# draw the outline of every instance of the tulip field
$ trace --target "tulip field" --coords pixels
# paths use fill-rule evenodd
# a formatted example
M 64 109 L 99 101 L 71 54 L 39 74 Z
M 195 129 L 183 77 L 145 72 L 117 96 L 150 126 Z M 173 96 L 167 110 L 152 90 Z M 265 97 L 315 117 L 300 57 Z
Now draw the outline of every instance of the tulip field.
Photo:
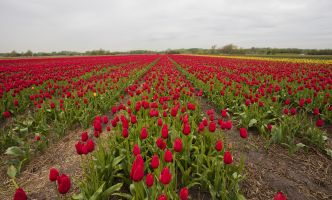
M 86 199 L 97 200 L 120 199 L 151 200 L 224 199 L 236 200 L 257 199 L 291 200 L 296 199 L 332 199 L 332 64 L 331 60 L 285 59 L 199 55 L 119 55 L 107 56 L 18 59 L 0 60 L 0 132 L 1 172 L 0 199 L 24 200 L 29 199 Z

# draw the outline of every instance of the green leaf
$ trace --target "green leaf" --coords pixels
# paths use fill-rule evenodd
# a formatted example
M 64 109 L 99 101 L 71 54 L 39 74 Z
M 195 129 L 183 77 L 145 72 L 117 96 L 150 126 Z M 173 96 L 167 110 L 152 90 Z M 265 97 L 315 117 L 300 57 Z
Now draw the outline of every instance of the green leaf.
M 124 183 L 120 183 L 116 184 L 112 186 L 103 192 L 102 195 L 103 198 L 107 198 L 109 197 L 115 192 L 120 190 L 123 184 Z
M 246 200 L 246 198 L 241 194 L 237 194 L 237 199 L 240 200 Z
M 77 200 L 83 200 L 84 198 L 83 194 L 81 193 L 79 194 L 72 195 L 72 199 Z
M 257 120 L 256 119 L 252 119 L 249 121 L 249 125 L 247 126 L 251 127 L 257 123 Z
M 12 179 L 14 179 L 17 173 L 17 169 L 12 165 L 8 168 L 7 172 L 8 176 Z
M 12 156 L 15 156 L 16 157 L 24 155 L 24 151 L 20 148 L 16 146 L 11 146 L 13 147 L 9 147 L 6 151 L 5 154 Z
M 326 148 L 325 150 L 328 156 L 329 155 L 332 159 L 332 149 Z
M 298 143 L 296 144 L 297 148 L 302 148 L 306 146 L 306 145 L 302 143 Z
M 133 199 L 132 195 L 124 193 L 115 193 L 111 196 L 119 196 L 125 198 L 129 200 Z
M 20 131 L 20 133 L 24 133 L 28 132 L 28 128 L 26 127 L 27 128 L 22 128 L 18 131 Z
M 103 183 L 97 190 L 90 198 L 90 200 L 97 200 L 103 191 L 103 190 L 105 183 L 104 181 Z

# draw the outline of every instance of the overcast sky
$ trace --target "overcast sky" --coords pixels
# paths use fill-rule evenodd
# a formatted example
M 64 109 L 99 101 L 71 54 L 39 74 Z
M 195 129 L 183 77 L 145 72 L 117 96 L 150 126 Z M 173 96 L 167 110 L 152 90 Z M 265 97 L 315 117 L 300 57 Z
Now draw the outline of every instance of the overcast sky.
M 309 48 L 332 48 L 332 0 L 103 0 L 0 0 L 0 52 L 6 52 L 14 50 L 25 51 L 29 49 L 33 51 L 55 51 L 66 50 L 83 51 L 101 48 L 109 50 L 125 50 L 140 49 L 163 50 L 169 48 L 185 48 L 194 47 L 209 48 L 214 44 L 220 47 L 231 42 L 241 47 L 286 47 Z

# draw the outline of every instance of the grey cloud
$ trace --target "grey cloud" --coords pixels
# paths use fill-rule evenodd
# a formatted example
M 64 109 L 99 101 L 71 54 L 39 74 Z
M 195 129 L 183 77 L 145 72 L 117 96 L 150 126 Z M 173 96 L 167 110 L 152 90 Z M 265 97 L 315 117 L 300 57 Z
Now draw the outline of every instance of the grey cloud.
M 48 51 L 71 50 L 82 51 L 99 48 L 114 50 L 147 49 L 160 50 L 170 48 L 178 48 L 199 47 L 208 48 L 214 44 L 221 46 L 232 42 L 239 46 L 246 47 L 256 46 L 312 48 L 332 48 L 332 1 L 328 0 L 228 0 L 167 0 L 99 0 L 95 1 L 83 0 L 0 0 L 0 52 L 5 52 L 13 50 L 24 51 L 30 49 L 34 51 Z

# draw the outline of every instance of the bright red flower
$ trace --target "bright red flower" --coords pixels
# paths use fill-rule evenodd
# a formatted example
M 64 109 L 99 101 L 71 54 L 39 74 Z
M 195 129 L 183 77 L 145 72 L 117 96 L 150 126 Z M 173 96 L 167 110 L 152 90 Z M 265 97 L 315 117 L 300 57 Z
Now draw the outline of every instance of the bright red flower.
M 69 191 L 71 187 L 71 183 L 70 178 L 65 174 L 60 175 L 62 176 L 58 176 L 57 180 L 58 186 L 58 192 L 61 194 L 65 194 Z
M 174 146 L 173 147 L 174 151 L 179 152 L 181 152 L 183 147 L 183 146 L 181 138 L 176 138 L 174 142 Z
M 17 188 L 19 189 L 16 189 L 13 199 L 14 200 L 27 200 L 27 196 L 25 192 L 22 188 Z
M 82 151 L 83 143 L 80 141 L 78 141 L 75 145 L 76 150 L 77 154 L 81 155 L 83 152 Z
M 132 165 L 132 167 L 131 171 L 130 176 L 133 181 L 138 182 L 142 180 L 144 176 L 144 161 L 141 155 L 139 154 L 138 154 L 135 159 Z
M 90 152 L 94 151 L 95 145 L 93 141 L 94 140 L 88 139 L 86 144 L 88 152 Z
M 165 194 L 161 194 L 158 198 L 158 200 L 167 200 L 167 196 Z
M 137 123 L 137 119 L 135 115 L 131 115 L 131 123 L 133 124 Z
M 158 118 L 157 123 L 158 126 L 162 126 L 163 124 L 162 119 L 160 118 Z
M 224 155 L 224 163 L 226 164 L 230 164 L 234 161 L 233 160 L 231 153 L 228 151 L 226 151 Z
M 109 120 L 108 117 L 109 116 L 104 115 L 102 118 L 104 124 L 107 124 Z
M 170 150 L 166 150 L 165 155 L 164 153 L 164 158 L 165 162 L 172 162 L 173 160 L 172 152 Z
M 274 200 L 286 200 L 287 198 L 286 197 L 282 192 L 278 192 L 274 197 Z
M 221 111 L 221 114 L 223 118 L 225 118 L 229 115 L 228 114 L 226 109 L 225 109 Z
M 223 147 L 222 141 L 220 140 L 219 139 L 216 143 L 215 148 L 217 151 L 221 151 Z
M 182 188 L 180 191 L 179 196 L 181 200 L 187 200 L 189 195 L 189 193 L 188 188 L 184 187 L 186 188 Z
M 171 175 L 170 171 L 168 167 L 164 167 L 162 171 L 159 178 L 160 182 L 165 185 L 169 184 L 172 178 L 172 173 Z
M 140 154 L 140 149 L 138 145 L 139 144 L 135 144 L 133 148 L 133 154 L 136 156 Z
M 189 123 L 185 123 L 183 127 L 183 131 L 182 131 L 184 135 L 189 135 L 191 131 L 191 129 Z
M 49 180 L 52 182 L 56 181 L 59 175 L 59 173 L 57 169 L 53 168 L 51 168 L 49 174 Z
M 240 136 L 243 138 L 247 138 L 248 137 L 248 133 L 246 128 L 241 128 L 239 129 L 240 133 Z
M 127 128 L 123 128 L 122 131 L 122 135 L 125 139 L 126 138 L 129 136 L 129 132 Z
M 215 122 L 211 121 L 209 125 L 209 131 L 211 132 L 215 132 L 216 128 L 216 126 Z

